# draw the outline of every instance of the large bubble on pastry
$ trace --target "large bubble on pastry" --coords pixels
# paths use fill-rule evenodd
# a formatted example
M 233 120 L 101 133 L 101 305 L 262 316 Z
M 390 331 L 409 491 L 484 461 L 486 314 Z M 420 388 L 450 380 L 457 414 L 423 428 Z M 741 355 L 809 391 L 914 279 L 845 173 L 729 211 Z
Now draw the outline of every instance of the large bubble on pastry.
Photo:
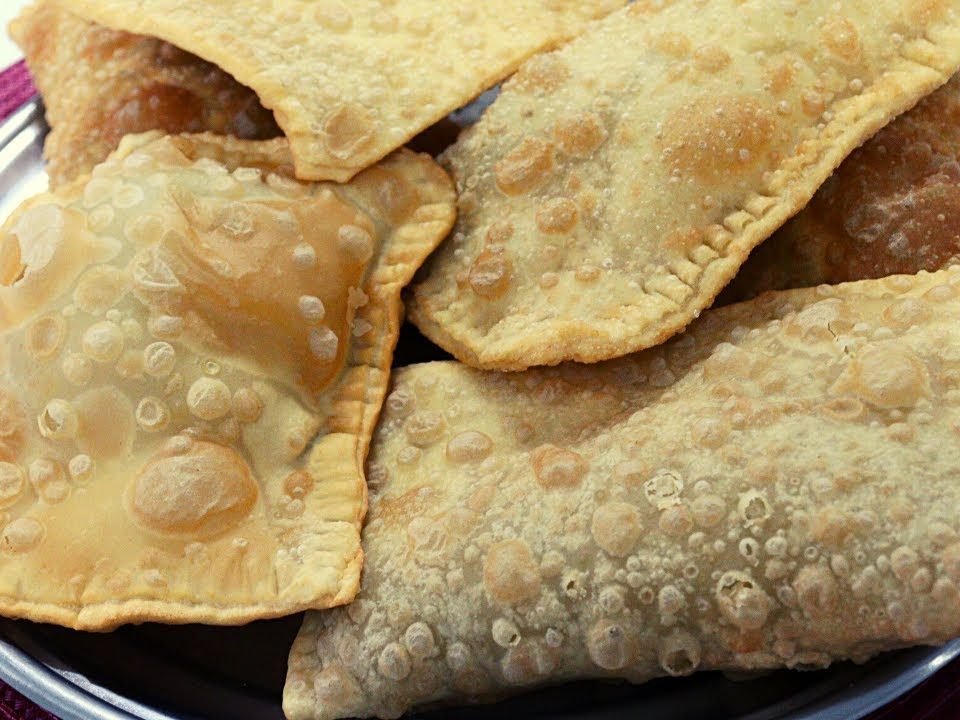
M 165 136 L 155 133 L 126 138 L 117 152 L 84 179 L 25 203 L 0 230 L 0 546 L 0 613 L 93 630 L 138 621 L 235 623 L 347 602 L 356 591 L 360 568 L 359 528 L 366 504 L 362 463 L 386 387 L 399 321 L 399 290 L 453 223 L 451 183 L 431 159 L 402 151 L 343 186 L 297 182 L 286 140 L 250 142 L 214 136 Z

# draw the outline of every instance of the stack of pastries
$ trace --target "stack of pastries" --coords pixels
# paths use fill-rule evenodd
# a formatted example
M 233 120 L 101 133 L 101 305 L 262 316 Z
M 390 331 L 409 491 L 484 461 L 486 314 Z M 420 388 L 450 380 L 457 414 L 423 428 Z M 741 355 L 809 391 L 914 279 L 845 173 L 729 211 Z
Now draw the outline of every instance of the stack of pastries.
M 22 203 L 0 230 L 0 614 L 93 631 L 141 622 L 236 624 L 309 610 L 290 654 L 283 709 L 291 720 L 398 716 L 415 707 L 495 700 L 530 687 L 585 678 L 648 679 L 709 669 L 809 668 L 960 635 L 960 313 L 960 87 L 960 0 L 876 0 L 868 5 L 817 0 L 491 0 L 360 0 L 39 0 L 11 25 L 47 105 L 50 191 Z M 404 316 L 456 360 L 391 368 Z M 473 125 L 428 156 L 403 147 L 450 135 L 447 115 L 502 82 L 497 96 Z

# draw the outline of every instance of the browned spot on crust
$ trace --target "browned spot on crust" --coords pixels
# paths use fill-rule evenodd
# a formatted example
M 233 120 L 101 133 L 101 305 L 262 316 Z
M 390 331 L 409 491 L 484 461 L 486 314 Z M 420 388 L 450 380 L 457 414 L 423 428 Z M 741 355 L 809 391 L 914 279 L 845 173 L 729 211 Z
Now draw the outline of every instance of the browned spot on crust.
M 437 492 L 428 487 L 417 486 L 396 497 L 390 498 L 381 498 L 370 514 L 370 521 L 378 520 L 388 524 L 406 524 L 411 518 L 424 514 L 430 505 L 438 501 Z
M 494 166 L 494 172 L 498 189 L 508 195 L 521 195 L 542 184 L 553 169 L 554 165 L 552 144 L 538 138 L 527 137 Z
M 584 158 L 588 157 L 603 144 L 608 137 L 608 133 L 600 117 L 593 112 L 584 112 L 558 121 L 554 131 L 554 135 L 558 146 L 561 151 L 576 158 Z
M 553 198 L 543 203 L 536 213 L 536 221 L 538 229 L 542 232 L 550 234 L 557 234 L 566 233 L 574 228 L 578 220 L 578 210 L 576 204 L 567 198 Z
M 847 19 L 841 16 L 831 15 L 825 20 L 822 32 L 823 41 L 828 50 L 837 57 L 849 63 L 857 63 L 861 57 L 861 47 L 859 35 L 855 26 Z
M 805 89 L 801 94 L 801 105 L 804 111 L 809 116 L 814 117 L 818 117 L 826 110 L 827 99 L 821 91 L 815 88 Z
M 693 58 L 694 64 L 696 68 L 704 72 L 711 73 L 715 73 L 725 68 L 731 62 L 731 58 L 728 52 L 721 47 L 714 45 L 709 45 L 698 48 L 694 53 Z
M 768 88 L 770 92 L 776 95 L 781 95 L 791 87 L 794 81 L 796 74 L 793 66 L 790 61 L 786 59 L 775 61 L 768 71 Z
M 665 238 L 665 243 L 669 248 L 683 254 L 704 243 L 704 233 L 702 228 L 685 227 L 671 231 Z
M 361 106 L 350 103 L 345 103 L 332 110 L 324 119 L 321 129 L 323 142 L 328 152 L 334 157 L 341 159 L 347 159 L 357 154 L 369 145 L 373 140 L 375 129 L 375 122 L 372 113 Z
M 681 60 L 689 57 L 691 50 L 691 44 L 689 39 L 683 34 L 676 32 L 663 32 L 650 37 L 649 41 L 652 47 L 658 51 L 674 59 Z
M 532 452 L 531 457 L 535 474 L 538 481 L 545 489 L 569 488 L 578 486 L 589 468 L 588 462 L 578 453 L 564 448 L 549 445 L 545 445 L 537 448 Z
M 19 456 L 23 448 L 27 426 L 27 419 L 26 412 L 19 397 L 10 387 L 0 387 L 0 460 L 13 463 Z
M 913 25 L 926 25 L 943 17 L 948 11 L 951 5 L 947 0 L 910 0 L 907 4 L 906 11 L 909 22 Z
M 551 93 L 561 86 L 570 77 L 570 72 L 566 65 L 554 54 L 543 54 L 535 56 L 526 62 L 518 72 L 512 82 L 512 86 L 517 90 L 531 94 L 536 92 Z
M 776 137 L 777 124 L 775 115 L 752 96 L 727 96 L 718 98 L 702 97 L 680 108 L 665 124 L 660 144 L 663 160 L 670 171 L 685 176 L 693 176 L 706 181 L 715 182 L 726 176 L 742 175 L 754 169 L 763 162 Z

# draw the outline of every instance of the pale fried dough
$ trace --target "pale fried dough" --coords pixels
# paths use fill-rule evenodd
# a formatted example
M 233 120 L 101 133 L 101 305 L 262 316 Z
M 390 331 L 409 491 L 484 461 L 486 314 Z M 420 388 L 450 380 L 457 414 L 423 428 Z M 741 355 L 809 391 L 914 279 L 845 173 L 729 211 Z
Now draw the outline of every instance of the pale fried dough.
M 356 592 L 361 567 L 360 526 L 367 505 L 362 465 L 386 389 L 400 315 L 399 290 L 454 223 L 452 183 L 431 159 L 402 150 L 343 185 L 296 182 L 286 140 L 251 142 L 213 135 L 127 136 L 116 153 L 87 178 L 31 200 L 14 213 L 0 234 L 0 326 L 3 350 L 0 387 L 0 614 L 96 630 L 139 621 L 235 623 L 349 602 Z
M 374 0 L 252 0 L 198 3 L 188 0 L 63 0 L 63 4 L 85 17 L 119 29 L 156 36 L 215 63 L 257 92 L 264 106 L 271 108 L 290 142 L 299 178 L 345 181 L 505 77 L 535 51 L 552 47 L 583 30 L 588 22 L 624 5 L 625 0 L 448 0 L 404 0 L 400 3 Z
M 435 363 L 398 370 L 373 444 L 368 469 L 371 508 L 363 536 L 366 559 L 361 594 L 349 608 L 309 614 L 291 652 L 284 705 L 289 718 L 395 717 L 412 706 L 498 698 L 530 687 L 582 678 L 623 678 L 634 682 L 701 670 L 823 666 L 842 658 L 864 659 L 887 648 L 944 641 L 960 632 L 960 458 L 954 452 L 960 413 L 960 272 L 946 271 L 778 294 L 706 314 L 683 335 L 664 346 L 604 364 L 531 370 L 520 374 L 484 373 L 456 363 Z
M 44 148 L 52 188 L 86 173 L 115 149 L 124 134 L 160 130 L 170 133 L 208 131 L 251 139 L 267 139 L 281 134 L 270 112 L 261 107 L 255 94 L 215 66 L 162 41 L 102 27 L 71 14 L 51 0 L 41 0 L 23 11 L 10 27 L 10 33 L 23 50 L 27 63 L 44 100 L 47 119 L 52 128 Z
M 736 277 L 720 296 L 722 303 L 747 299 L 764 291 L 804 287 L 927 270 L 933 271 L 954 263 L 960 256 L 960 75 L 953 79 L 898 118 L 849 156 L 800 213 L 753 252 Z
M 460 219 L 453 235 L 428 262 L 412 294 L 411 319 L 432 339 L 469 365 L 510 370 L 567 360 L 594 361 L 626 354 L 664 341 L 696 317 L 733 276 L 750 251 L 804 204 L 840 161 L 864 139 L 949 78 L 960 63 L 960 0 L 864 3 L 677 0 L 669 3 L 638 2 L 602 21 L 561 50 L 529 60 L 476 125 L 446 154 L 460 192 Z

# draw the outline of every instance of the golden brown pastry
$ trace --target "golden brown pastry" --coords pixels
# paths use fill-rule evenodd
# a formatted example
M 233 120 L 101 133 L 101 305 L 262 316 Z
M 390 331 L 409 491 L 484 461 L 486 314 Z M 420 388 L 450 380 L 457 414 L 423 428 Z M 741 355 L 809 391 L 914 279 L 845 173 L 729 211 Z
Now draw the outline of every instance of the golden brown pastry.
M 281 134 L 271 113 L 261 106 L 255 94 L 217 67 L 160 40 L 112 30 L 84 20 L 61 8 L 54 0 L 40 0 L 29 7 L 10 25 L 10 34 L 23 50 L 29 68 L 44 99 L 47 119 L 52 128 L 45 145 L 51 184 L 54 188 L 89 171 L 115 149 L 123 135 L 157 129 L 170 133 L 209 131 L 249 139 L 267 139 Z
M 415 285 L 409 315 L 426 335 L 469 365 L 510 370 L 568 360 L 591 362 L 622 355 L 663 342 L 698 315 L 733 276 L 751 250 L 805 204 L 843 158 L 864 139 L 948 79 L 960 64 L 960 1 L 917 1 L 772 3 L 767 0 L 680 0 L 668 3 L 639 1 L 602 21 L 561 50 L 530 59 L 476 125 L 445 155 L 459 187 L 460 219 L 453 235 L 430 260 Z
M 371 451 L 367 475 L 371 485 L 362 591 L 349 607 L 308 614 L 291 654 L 283 708 L 292 720 L 398 716 L 412 706 L 495 699 L 530 687 L 585 678 L 622 678 L 633 682 L 709 669 L 733 670 L 823 666 L 845 657 L 861 661 L 884 649 L 943 641 L 960 633 L 960 460 L 954 451 L 960 419 L 960 270 L 775 294 L 703 315 L 682 337 L 643 353 L 594 366 L 567 365 L 515 374 L 488 373 L 454 363 L 432 363 L 398 370 Z
M 91 630 L 144 621 L 232 624 L 349 602 L 357 590 L 362 558 L 359 533 L 367 502 L 362 466 L 387 385 L 400 314 L 399 290 L 454 223 L 452 183 L 431 159 L 402 150 L 345 185 L 296 182 L 287 141 L 249 142 L 217 135 L 127 136 L 116 153 L 87 177 L 24 203 L 0 233 L 0 614 Z
M 720 296 L 722 303 L 747 299 L 764 291 L 813 286 L 946 267 L 960 258 L 960 76 L 954 76 L 949 82 L 892 123 L 849 156 L 800 213 L 753 252 L 736 277 Z
M 273 110 L 279 124 L 290 141 L 298 178 L 345 181 L 513 72 L 522 61 L 539 50 L 553 47 L 582 31 L 590 21 L 623 6 L 626 0 L 469 0 L 363 0 L 228 0 L 222 3 L 181 0 L 62 0 L 64 6 L 87 18 L 118 29 L 159 37 L 218 65 L 257 92 L 264 106 Z

